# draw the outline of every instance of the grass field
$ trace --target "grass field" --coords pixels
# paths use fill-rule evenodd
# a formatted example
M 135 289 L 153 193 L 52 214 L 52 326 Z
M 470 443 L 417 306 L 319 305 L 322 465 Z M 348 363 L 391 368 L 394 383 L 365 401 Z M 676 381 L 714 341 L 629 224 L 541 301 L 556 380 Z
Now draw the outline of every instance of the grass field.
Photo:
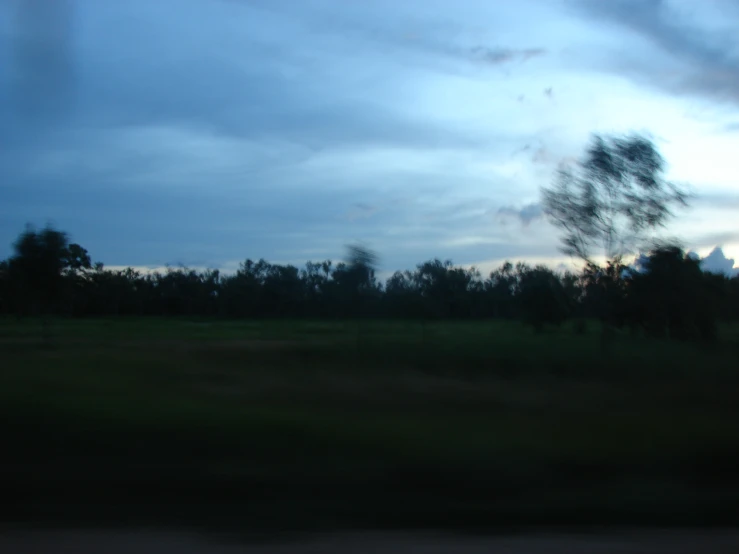
M 580 336 L 566 327 L 537 334 L 511 322 L 418 323 L 380 322 L 232 322 L 149 319 L 73 320 L 52 322 L 53 341 L 42 341 L 39 321 L 0 320 L 0 395 L 4 520 L 20 521 L 223 525 L 241 529 L 438 528 L 492 530 L 514 526 L 613 524 L 668 525 L 739 525 L 739 332 L 726 328 L 720 344 L 711 347 L 651 341 L 619 334 L 604 355 L 596 328 Z

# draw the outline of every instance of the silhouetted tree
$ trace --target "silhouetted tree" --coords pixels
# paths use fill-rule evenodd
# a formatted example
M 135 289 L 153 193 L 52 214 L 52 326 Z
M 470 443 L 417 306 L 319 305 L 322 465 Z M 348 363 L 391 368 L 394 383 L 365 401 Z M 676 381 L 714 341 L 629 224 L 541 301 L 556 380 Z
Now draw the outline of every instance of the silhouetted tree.
M 0 313 L 10 313 L 12 310 L 12 288 L 10 274 L 10 263 L 6 260 L 2 260 L 0 263 Z
M 560 278 L 549 268 L 542 266 L 531 268 L 524 266 L 520 268 L 520 277 L 517 297 L 524 321 L 533 327 L 537 332 L 542 330 L 546 324 L 560 325 L 569 315 L 570 310 L 566 291 Z
M 386 281 L 384 298 L 386 303 L 386 314 L 394 317 L 418 319 L 424 317 L 424 301 L 419 287 L 419 283 L 413 272 L 407 270 L 403 272 L 397 271 Z
M 346 263 L 338 265 L 334 272 L 333 277 L 343 301 L 348 301 L 354 315 L 363 316 L 367 314 L 367 309 L 372 301 L 378 296 L 380 290 L 375 275 L 378 258 L 377 254 L 368 248 L 360 245 L 348 245 Z
M 33 314 L 48 314 L 61 297 L 64 280 L 64 271 L 70 268 L 72 263 L 76 264 L 79 260 L 70 253 L 67 234 L 48 226 L 38 232 L 29 225 L 14 243 L 14 255 L 9 261 L 11 277 L 17 285 L 16 290 L 26 302 L 26 306 Z
M 80 301 L 84 302 L 86 297 L 85 290 L 86 284 L 88 277 L 88 273 L 93 267 L 88 251 L 78 244 L 74 243 L 68 246 L 65 257 L 64 262 L 63 276 L 66 283 L 64 294 L 68 308 L 68 314 L 74 315 Z
M 416 285 L 424 300 L 425 310 L 425 316 L 433 318 L 452 318 L 469 317 L 471 310 L 471 293 L 474 289 L 473 282 L 480 277 L 474 269 L 470 271 L 455 267 L 450 260 L 443 262 L 437 258 L 419 265 L 415 274 Z
M 728 297 L 725 306 L 725 313 L 727 318 L 735 321 L 739 320 L 739 274 L 731 279 L 727 279 L 727 284 L 726 288 Z
M 493 271 L 484 284 L 484 288 L 492 316 L 496 317 L 511 318 L 517 316 L 514 301 L 514 296 L 517 286 L 517 278 L 514 272 L 514 267 L 511 263 L 506 261 L 501 267 Z
M 669 337 L 680 340 L 701 339 L 711 341 L 717 339 L 718 317 L 721 303 L 725 300 L 723 287 L 724 277 L 701 272 L 700 262 L 689 256 L 679 246 L 662 246 L 651 252 L 646 262 L 644 270 L 629 277 L 628 309 L 633 322 L 642 326 L 651 337 Z
M 589 289 L 601 292 L 597 305 L 603 309 L 598 315 L 603 322 L 602 346 L 607 347 L 611 333 L 611 326 L 618 323 L 615 305 L 619 302 L 613 296 L 621 286 L 617 281 L 621 279 L 622 258 L 657 228 L 663 226 L 672 214 L 672 207 L 687 204 L 687 194 L 664 179 L 665 162 L 653 143 L 644 136 L 636 134 L 624 137 L 608 137 L 594 136 L 583 157 L 573 168 L 561 167 L 553 185 L 542 190 L 544 212 L 552 223 L 564 232 L 561 239 L 563 252 L 586 262 L 590 278 Z M 609 264 L 604 270 L 599 270 L 592 260 L 593 252 L 600 247 Z
M 545 267 L 506 262 L 484 279 L 475 268 L 464 268 L 436 258 L 417 265 L 415 269 L 394 273 L 382 287 L 375 275 L 376 254 L 360 247 L 349 247 L 345 262 L 308 262 L 304 268 L 247 259 L 233 275 L 223 275 L 217 270 L 200 271 L 181 267 L 152 272 L 105 268 L 102 263 L 92 263 L 89 253 L 78 244 L 69 244 L 65 234 L 48 228 L 38 232 L 28 228 L 15 242 L 15 255 L 0 264 L 0 313 L 87 316 L 113 315 L 208 316 L 255 318 L 356 318 L 370 316 L 422 319 L 517 318 L 539 329 L 548 324 L 557 324 L 570 315 L 580 318 L 599 317 L 606 323 L 603 336 L 605 347 L 611 327 L 629 325 L 634 329 L 643 329 L 650 335 L 686 339 L 715 337 L 719 319 L 739 320 L 739 279 L 702 272 L 697 261 L 690 259 L 677 247 L 654 247 L 649 256 L 643 256 L 637 268 L 627 267 L 617 258 L 600 267 L 590 262 L 580 274 L 555 272 Z
M 72 243 L 67 247 L 64 258 L 64 267 L 69 272 L 77 272 L 83 270 L 88 270 L 92 268 L 92 264 L 91 259 L 87 250 L 76 243 Z
M 584 314 L 590 317 L 596 317 L 619 327 L 623 322 L 623 305 L 626 294 L 626 284 L 624 280 L 625 265 L 618 259 L 607 261 L 605 267 L 601 267 L 591 262 L 586 265 L 581 275 L 581 285 L 583 294 L 581 302 Z
M 58 308 L 61 302 L 67 278 L 75 277 L 78 270 L 91 266 L 85 249 L 76 244 L 70 245 L 67 234 L 48 226 L 37 232 L 30 224 L 13 245 L 15 255 L 8 261 L 8 274 L 18 314 L 29 313 L 42 316 L 42 332 L 45 339 L 50 339 L 49 315 Z
M 328 284 L 330 280 L 332 269 L 332 262 L 328 260 L 320 263 L 307 262 L 306 266 L 300 273 L 300 277 L 303 284 L 304 298 L 304 315 L 312 317 L 326 317 L 330 315 L 330 308 L 327 301 L 328 297 Z
M 665 163 L 652 141 L 640 135 L 605 138 L 595 135 L 587 149 L 584 158 L 573 168 L 561 167 L 553 185 L 542 190 L 544 212 L 555 226 L 563 230 L 562 252 L 591 263 L 594 250 L 601 248 L 607 260 L 614 260 L 628 253 L 653 230 L 663 225 L 671 215 L 672 206 L 686 205 L 686 193 L 664 179 Z

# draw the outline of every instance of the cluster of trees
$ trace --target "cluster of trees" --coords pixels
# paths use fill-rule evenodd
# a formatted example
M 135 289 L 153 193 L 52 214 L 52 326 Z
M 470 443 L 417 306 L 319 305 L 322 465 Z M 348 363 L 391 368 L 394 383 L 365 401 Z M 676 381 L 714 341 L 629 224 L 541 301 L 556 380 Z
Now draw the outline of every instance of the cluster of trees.
M 350 318 L 366 317 L 430 319 L 506 318 L 523 320 L 539 330 L 546 324 L 559 324 L 570 318 L 600 318 L 613 325 L 640 328 L 651 335 L 685 339 L 714 337 L 720 319 L 739 320 L 739 279 L 702 272 L 699 262 L 676 247 L 658 247 L 650 254 L 641 272 L 619 263 L 610 263 L 604 268 L 589 263 L 581 273 L 557 272 L 547 267 L 507 263 L 484 277 L 477 269 L 454 266 L 451 261 L 431 260 L 418 265 L 414 271 L 396 272 L 383 284 L 375 277 L 375 256 L 365 248 L 351 247 L 346 262 L 307 263 L 304 268 L 246 260 L 235 274 L 224 275 L 218 271 L 171 268 L 163 272 L 142 273 L 133 269 L 113 270 L 92 262 L 88 252 L 78 244 L 70 243 L 65 233 L 49 228 L 38 231 L 29 228 L 15 241 L 15 255 L 0 264 L 0 312 L 20 316 L 51 314 L 73 317 L 138 315 L 227 317 L 234 318 Z
M 605 330 L 626 326 L 654 335 L 684 339 L 715 339 L 720 319 L 739 320 L 739 279 L 702 272 L 699 262 L 674 245 L 653 246 L 642 271 L 627 267 L 622 260 L 670 218 L 673 207 L 687 205 L 688 194 L 663 179 L 665 162 L 651 141 L 639 134 L 625 137 L 595 138 L 576 165 L 560 169 L 552 186 L 542 190 L 542 205 L 551 222 L 562 231 L 562 251 L 585 262 L 581 274 L 556 272 L 546 267 L 507 263 L 487 276 L 437 259 L 419 264 L 414 271 L 397 272 L 384 284 L 375 275 L 376 256 L 364 247 L 350 247 L 346 262 L 308 262 L 304 268 L 247 260 L 234 275 L 224 275 L 215 270 L 200 271 L 173 267 L 164 272 L 142 273 L 133 269 L 111 270 L 92 262 L 86 249 L 69 241 L 66 234 L 49 227 L 40 231 L 29 228 L 15 241 L 15 255 L 0 264 L 0 312 L 19 315 L 56 313 L 71 316 L 136 315 L 320 318 L 389 317 L 401 318 L 507 318 L 524 320 L 538 330 L 547 324 L 559 324 L 568 318 L 600 318 Z M 592 260 L 599 248 L 607 261 L 603 267 Z

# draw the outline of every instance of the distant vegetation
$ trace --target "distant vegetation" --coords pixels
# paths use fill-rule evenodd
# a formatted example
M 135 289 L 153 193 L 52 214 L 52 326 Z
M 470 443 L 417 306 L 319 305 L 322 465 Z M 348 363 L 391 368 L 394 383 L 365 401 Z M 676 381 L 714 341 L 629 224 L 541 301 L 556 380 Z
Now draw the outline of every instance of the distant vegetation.
M 215 270 L 198 271 L 184 268 L 171 268 L 164 272 L 142 273 L 133 269 L 111 270 L 92 262 L 85 248 L 69 243 L 66 234 L 49 228 L 40 230 L 27 229 L 15 243 L 15 255 L 0 264 L 0 313 L 21 317 L 48 314 L 72 317 L 120 316 L 171 316 L 241 318 L 339 319 L 352 318 L 417 319 L 429 320 L 494 318 L 525 321 L 537 329 L 581 318 L 607 318 L 616 325 L 655 336 L 713 339 L 719 321 L 739 321 L 739 279 L 701 272 L 699 264 L 677 247 L 660 247 L 651 252 L 643 272 L 631 271 L 618 259 L 603 268 L 590 263 L 581 274 L 554 271 L 548 267 L 508 263 L 484 277 L 478 270 L 455 267 L 451 261 L 431 260 L 418 265 L 414 271 L 396 272 L 384 284 L 377 281 L 370 259 L 354 252 L 347 263 L 310 262 L 303 268 L 246 260 L 235 274 L 224 275 Z

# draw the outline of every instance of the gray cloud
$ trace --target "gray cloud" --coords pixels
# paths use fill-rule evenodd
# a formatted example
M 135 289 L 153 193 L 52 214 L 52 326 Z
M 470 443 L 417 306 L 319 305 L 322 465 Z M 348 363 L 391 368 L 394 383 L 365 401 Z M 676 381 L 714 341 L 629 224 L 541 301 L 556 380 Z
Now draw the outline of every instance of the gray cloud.
M 735 260 L 726 257 L 721 247 L 715 247 L 708 255 L 701 260 L 701 268 L 707 272 L 723 274 L 729 276 L 739 275 L 739 268 L 735 268 Z
M 664 0 L 615 0 L 607 1 L 575 0 L 571 3 L 582 13 L 597 20 L 613 23 L 642 37 L 658 48 L 664 56 L 672 62 L 668 64 L 640 53 L 638 57 L 629 50 L 623 50 L 614 54 L 615 58 L 610 63 L 610 70 L 625 73 L 642 82 L 674 94 L 689 94 L 707 97 L 713 100 L 739 103 L 739 42 L 734 31 L 720 31 L 702 26 L 695 20 L 682 17 Z M 716 18 L 723 23 L 734 22 L 734 28 L 739 27 L 739 11 L 724 9 Z M 692 8 L 703 10 L 709 8 L 708 2 L 700 6 L 696 3 Z
M 739 194 L 735 194 L 724 192 L 705 192 L 707 193 L 696 194 L 692 201 L 697 204 L 715 209 L 725 209 L 734 210 L 739 209 Z
M 708 255 L 702 258 L 695 252 L 688 252 L 688 256 L 696 260 L 700 260 L 702 270 L 711 273 L 717 273 L 731 277 L 739 275 L 739 267 L 734 267 L 734 259 L 726 257 L 723 250 L 720 246 L 716 246 Z
M 317 149 L 340 145 L 398 144 L 434 147 L 452 145 L 469 146 L 482 140 L 465 131 L 415 118 L 380 98 L 373 98 L 340 70 L 350 59 L 345 52 L 321 43 L 322 39 L 299 25 L 295 30 L 285 21 L 265 19 L 264 26 L 273 25 L 275 37 L 290 31 L 310 48 L 294 49 L 279 38 L 270 39 L 226 26 L 221 30 L 212 26 L 197 27 L 185 18 L 171 17 L 164 35 L 155 18 L 131 18 L 131 14 L 144 5 L 132 0 L 130 6 L 79 2 L 78 17 L 97 18 L 105 32 L 97 31 L 94 48 L 78 48 L 81 54 L 75 57 L 69 46 L 75 26 L 69 0 L 60 0 L 47 18 L 56 25 L 38 23 L 33 14 L 45 11 L 31 8 L 42 0 L 21 0 L 21 6 L 31 6 L 16 19 L 15 31 L 1 38 L 18 54 L 13 63 L 12 88 L 5 87 L 0 73 L 0 137 L 19 144 L 68 139 L 55 132 L 60 128 L 106 128 L 137 125 L 184 124 L 201 126 L 218 133 L 261 140 L 275 137 Z M 64 120 L 49 119 L 36 109 L 16 110 L 8 95 L 37 104 L 57 102 L 63 89 L 69 91 Z M 375 83 L 385 83 L 386 93 L 402 82 L 378 78 Z M 259 22 L 260 11 L 244 11 L 240 16 Z M 204 9 L 208 4 L 189 0 L 186 5 Z M 116 25 L 103 25 L 105 18 L 117 21 Z M 60 86 L 73 79 L 74 86 Z M 35 113 L 38 125 L 31 123 Z
M 82 243 L 97 257 L 108 263 L 140 265 L 161 264 L 182 259 L 207 259 L 217 263 L 248 256 L 274 257 L 292 249 L 291 238 L 301 234 L 320 236 L 322 227 L 330 217 L 325 208 L 319 209 L 336 195 L 318 191 L 307 191 L 282 202 L 246 187 L 238 195 L 232 196 L 222 192 L 188 191 L 185 195 L 150 187 L 146 189 L 129 189 L 125 187 L 95 187 L 92 182 L 72 187 L 60 187 L 51 182 L 46 184 L 35 183 L 29 192 L 27 183 L 5 188 L 0 235 L 14 237 L 28 220 L 39 224 L 38 214 L 53 214 L 52 221 Z M 9 244 L 2 244 L 0 252 L 7 256 Z
M 474 59 L 478 59 L 492 65 L 496 65 L 518 61 L 523 62 L 535 57 L 546 55 L 546 49 L 542 48 L 515 49 L 503 48 L 492 48 L 479 46 L 469 50 Z
M 527 226 L 534 221 L 542 218 L 543 214 L 541 205 L 537 203 L 531 203 L 520 208 L 516 208 L 512 206 L 501 207 L 497 212 L 498 217 L 503 219 L 512 218 L 518 219 L 525 228 Z
M 538 140 L 538 144 L 527 143 L 522 147 L 514 151 L 511 157 L 514 158 L 520 154 L 525 154 L 531 163 L 537 165 L 545 165 L 553 163 L 555 160 L 555 156 L 543 142 Z
M 723 244 L 739 242 L 739 232 L 735 231 L 728 231 L 722 232 L 709 233 L 697 236 L 689 242 L 697 247 L 700 247 L 704 248 L 714 246 L 718 244 Z
M 14 23 L 14 33 L 9 45 L 10 58 L 7 69 L 10 83 L 10 100 L 14 109 L 33 119 L 53 117 L 67 108 L 73 90 L 75 75 L 75 62 L 73 50 L 73 31 L 74 5 L 68 0 L 56 0 L 50 3 L 42 0 L 20 0 L 8 7 L 14 8 L 8 17 Z
M 444 62 L 463 61 L 495 66 L 518 61 L 523 62 L 548 53 L 544 47 L 511 48 L 500 45 L 494 46 L 479 44 L 472 47 L 460 45 L 459 36 L 465 34 L 466 27 L 434 10 L 419 10 L 411 2 L 405 7 L 394 2 L 375 2 L 364 5 L 354 4 L 351 9 L 337 10 L 334 1 L 306 0 L 300 3 L 276 0 L 253 0 L 248 3 L 260 9 L 293 18 L 317 31 L 366 41 L 397 58 L 411 56 L 415 62 L 424 65 L 430 64 L 439 69 L 455 73 L 460 70 Z M 392 6 L 393 16 L 389 18 L 388 11 Z
M 30 11 L 14 13 L 0 29 L 0 69 L 0 102 L 0 167 L 3 177 L 0 210 L 0 258 L 27 220 L 41 224 L 49 217 L 109 264 L 157 265 L 179 260 L 222 267 L 246 256 L 288 261 L 340 256 L 345 242 L 362 240 L 381 251 L 388 268 L 406 267 L 431 256 L 451 257 L 459 263 L 506 257 L 555 255 L 555 238 L 530 223 L 542 217 L 537 204 L 522 205 L 522 188 L 532 184 L 504 158 L 513 145 L 529 143 L 524 164 L 541 178 L 562 154 L 565 130 L 545 131 L 540 120 L 512 124 L 513 132 L 503 134 L 507 113 L 497 122 L 483 94 L 503 72 L 546 54 L 548 50 L 499 42 L 490 30 L 469 32 L 478 7 L 472 0 L 464 11 L 439 1 L 437 11 L 385 0 L 337 8 L 337 0 L 173 0 L 110 2 L 91 0 L 55 0 L 50 24 L 34 20 Z M 538 102 L 550 106 L 543 81 L 511 91 L 530 90 L 527 109 Z M 18 0 L 0 4 L 0 19 L 9 5 L 47 4 L 42 0 Z M 495 218 L 524 225 L 495 225 Z M 530 46 L 551 44 L 548 35 Z M 490 24 L 505 29 L 507 21 Z
M 369 218 L 378 212 L 379 208 L 376 206 L 361 202 L 353 203 L 352 209 L 347 212 L 343 217 L 348 221 L 353 222 Z
M 362 176 L 366 170 L 340 164 L 344 153 L 399 149 L 417 152 L 473 148 L 490 143 L 490 137 L 408 114 L 403 105 L 392 100 L 394 91 L 404 88 L 405 68 L 384 62 L 364 79 L 360 62 L 372 66 L 376 54 L 352 55 L 350 40 L 326 45 L 323 38 L 287 18 L 271 18 L 246 6 L 245 11 L 211 14 L 220 5 L 203 0 L 184 0 L 176 5 L 210 20 L 168 11 L 174 2 L 99 3 L 94 0 L 60 1 L 46 23 L 35 21 L 32 10 L 11 14 L 10 27 L 0 27 L 0 65 L 10 51 L 13 72 L 0 72 L 0 166 L 3 176 L 0 258 L 9 254 L 9 244 L 27 221 L 43 224 L 48 218 L 71 233 L 106 263 L 148 265 L 177 260 L 201 260 L 220 264 L 246 256 L 288 259 L 329 256 L 351 238 L 385 241 L 383 226 L 398 218 L 402 206 L 389 206 L 376 194 L 388 187 L 404 188 L 406 196 L 422 198 L 424 189 L 448 188 L 447 176 L 414 175 L 410 170 L 386 172 L 394 181 L 387 185 Z M 16 100 L 40 93 L 33 103 L 54 103 L 54 94 L 66 86 L 71 99 L 51 116 L 17 108 Z M 429 235 L 411 227 L 403 238 L 424 245 Z M 310 168 L 308 161 L 317 156 L 334 160 L 331 167 Z M 81 23 L 87 24 L 87 33 L 70 36 Z M 17 0 L 25 8 L 43 0 Z M 240 25 L 228 25 L 230 14 Z M 37 41 L 42 54 L 33 57 Z
M 202 178 L 196 175 L 176 186 L 162 186 L 158 174 L 136 186 L 124 184 L 129 174 L 115 169 L 102 180 L 94 173 L 74 172 L 66 175 L 14 179 L 4 186 L 0 214 L 1 258 L 10 254 L 10 243 L 28 221 L 42 225 L 48 217 L 91 251 L 93 257 L 110 265 L 160 266 L 170 262 L 226 268 L 247 257 L 296 262 L 341 256 L 345 243 L 362 240 L 383 254 L 383 266 L 390 270 L 413 267 L 415 263 L 438 255 L 461 263 L 515 256 L 547 256 L 553 248 L 548 242 L 536 240 L 527 245 L 519 230 L 509 231 L 496 227 L 490 219 L 491 200 L 483 198 L 462 199 L 454 195 L 455 183 L 443 175 L 421 174 L 423 188 L 402 188 L 395 183 L 403 176 L 393 177 L 396 190 L 382 188 L 373 176 L 355 175 L 350 187 L 342 186 L 343 175 L 307 172 L 299 166 L 278 171 L 265 180 L 248 178 L 241 185 L 234 183 L 210 188 L 197 185 Z M 204 176 L 212 181 L 212 167 Z

